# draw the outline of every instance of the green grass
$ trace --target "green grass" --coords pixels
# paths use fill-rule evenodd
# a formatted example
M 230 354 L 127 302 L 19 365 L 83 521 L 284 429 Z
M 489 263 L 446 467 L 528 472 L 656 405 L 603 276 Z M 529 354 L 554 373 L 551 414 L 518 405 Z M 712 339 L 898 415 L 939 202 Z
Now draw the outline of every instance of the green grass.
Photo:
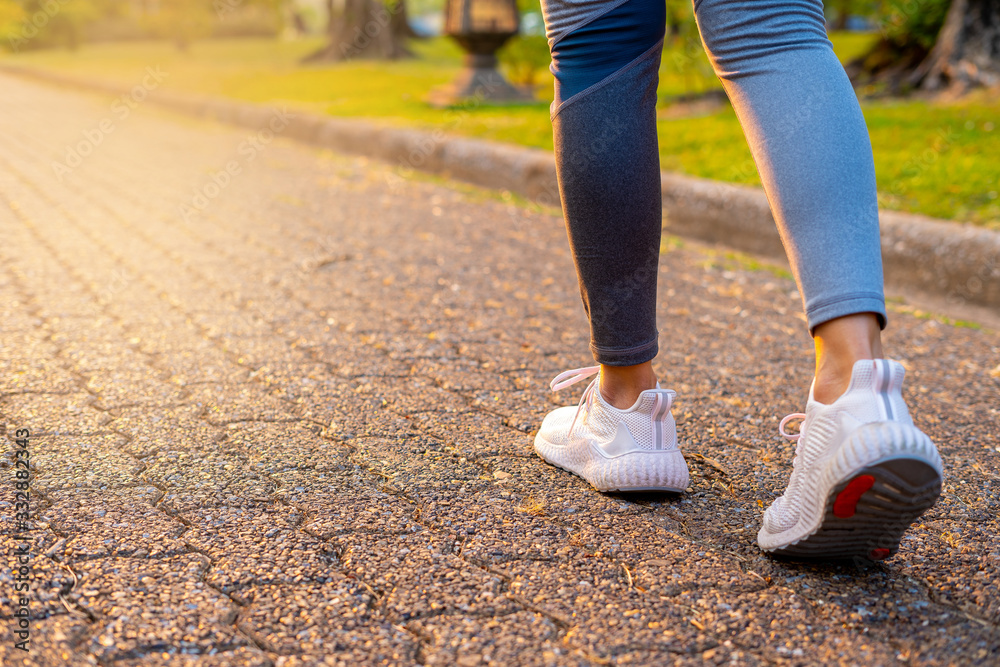
M 538 103 L 506 107 L 485 107 L 445 110 L 432 108 L 423 101 L 430 90 L 451 81 L 460 69 L 461 51 L 445 38 L 414 43 L 419 59 L 392 63 L 358 62 L 301 66 L 300 58 L 318 46 L 316 39 L 293 42 L 247 39 L 197 42 L 184 54 L 166 42 L 87 45 L 78 51 L 37 51 L 4 57 L 3 61 L 59 70 L 129 84 L 141 81 L 144 68 L 156 64 L 169 75 L 164 86 L 176 90 L 226 96 L 260 103 L 276 103 L 335 116 L 368 118 L 382 123 L 444 129 L 453 133 L 543 148 L 553 147 L 547 107 L 552 97 L 552 78 L 547 71 L 539 75 Z M 983 95 L 952 104 L 899 101 L 866 102 L 863 106 L 874 147 L 881 206 L 1000 228 L 1000 162 L 1000 98 Z M 662 167 L 682 173 L 744 184 L 760 183 L 736 117 L 728 105 L 701 115 L 666 117 L 671 98 L 719 87 L 701 51 L 688 55 L 673 47 L 665 52 L 661 67 L 659 132 Z M 839 34 L 832 36 L 838 55 L 845 61 L 863 52 L 873 37 L 862 34 Z

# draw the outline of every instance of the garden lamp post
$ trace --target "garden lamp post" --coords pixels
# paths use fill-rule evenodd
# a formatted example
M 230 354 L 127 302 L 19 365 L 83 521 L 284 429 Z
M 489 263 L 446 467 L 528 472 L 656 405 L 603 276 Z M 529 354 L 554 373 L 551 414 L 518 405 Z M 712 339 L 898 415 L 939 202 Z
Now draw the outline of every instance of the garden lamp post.
M 465 68 L 451 86 L 433 101 L 448 104 L 470 99 L 495 102 L 526 101 L 532 99 L 531 94 L 518 89 L 505 80 L 498 70 L 496 52 L 509 39 L 517 34 L 520 23 L 516 0 L 446 0 L 444 32 L 451 37 L 466 51 Z

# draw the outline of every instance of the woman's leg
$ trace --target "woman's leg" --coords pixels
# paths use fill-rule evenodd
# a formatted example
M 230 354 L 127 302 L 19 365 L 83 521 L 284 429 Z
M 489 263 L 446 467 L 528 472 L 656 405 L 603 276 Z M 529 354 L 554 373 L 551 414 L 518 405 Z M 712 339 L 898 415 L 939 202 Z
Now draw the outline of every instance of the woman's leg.
M 596 375 L 578 406 L 555 409 L 546 416 L 535 438 L 535 449 L 543 459 L 578 474 L 601 490 L 685 490 L 689 480 L 687 466 L 677 446 L 675 426 L 670 411 L 674 393 L 658 387 L 649 362 L 658 353 L 655 308 L 661 221 L 660 175 L 656 131 L 656 91 L 665 20 L 664 0 L 543 0 L 556 80 L 556 95 L 552 110 L 555 150 L 561 196 L 582 296 L 591 326 L 591 350 L 601 366 L 567 371 L 551 382 L 555 390 Z
M 855 360 L 881 357 L 879 330 L 886 325 L 874 166 L 867 128 L 853 89 L 826 35 L 822 2 L 816 0 L 700 0 L 695 2 L 697 20 L 709 55 L 741 121 L 804 301 L 809 327 L 817 342 L 817 381 L 815 399 L 830 403 L 846 390 Z
M 817 353 L 817 372 L 806 408 L 802 421 L 797 439 L 796 458 L 786 491 L 765 512 L 757 541 L 764 550 L 793 556 L 883 559 L 894 553 L 906 528 L 937 499 L 941 482 L 941 460 L 931 440 L 914 426 L 902 396 L 903 366 L 881 358 L 880 330 L 886 324 L 874 168 L 867 130 L 855 94 L 826 36 L 821 0 L 695 0 L 696 15 L 705 45 L 743 126 L 803 298 Z
M 662 0 L 606 0 L 586 3 L 557 1 L 544 2 L 556 83 L 556 95 L 552 110 L 555 151 L 561 196 L 583 301 L 591 326 L 591 351 L 603 368 L 600 381 L 601 395 L 618 408 L 631 407 L 641 392 L 656 385 L 650 362 L 658 353 L 655 306 L 661 225 L 660 169 L 656 132 L 656 92 L 666 10 Z

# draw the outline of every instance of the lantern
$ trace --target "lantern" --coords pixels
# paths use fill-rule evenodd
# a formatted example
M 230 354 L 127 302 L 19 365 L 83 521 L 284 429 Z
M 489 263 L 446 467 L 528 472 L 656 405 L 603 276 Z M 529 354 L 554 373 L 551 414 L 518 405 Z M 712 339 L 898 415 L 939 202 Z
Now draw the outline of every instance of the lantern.
M 533 99 L 531 95 L 514 87 L 504 79 L 498 70 L 496 53 L 508 39 L 517 34 L 520 24 L 516 0 L 446 0 L 444 32 L 451 37 L 466 51 L 465 68 L 453 84 L 451 89 L 439 94 L 434 102 L 449 104 L 472 98 L 497 102 L 516 101 L 526 101 Z

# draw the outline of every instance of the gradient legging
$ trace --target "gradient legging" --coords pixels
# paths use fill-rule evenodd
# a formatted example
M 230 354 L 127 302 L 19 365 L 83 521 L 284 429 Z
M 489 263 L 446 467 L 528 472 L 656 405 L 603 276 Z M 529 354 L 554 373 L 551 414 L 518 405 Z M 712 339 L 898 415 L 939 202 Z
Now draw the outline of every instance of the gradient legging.
M 827 38 L 820 0 L 694 0 L 695 13 L 705 48 L 743 127 L 803 299 L 810 331 L 823 322 L 853 313 L 874 312 L 885 327 L 885 312 L 874 167 L 868 132 L 853 89 Z M 591 324 L 591 349 L 598 363 L 621 366 L 643 363 L 657 356 L 656 293 L 662 215 L 656 115 L 658 72 L 665 28 L 665 0 L 542 0 L 555 78 L 555 98 L 551 110 L 560 192 L 584 305 Z

